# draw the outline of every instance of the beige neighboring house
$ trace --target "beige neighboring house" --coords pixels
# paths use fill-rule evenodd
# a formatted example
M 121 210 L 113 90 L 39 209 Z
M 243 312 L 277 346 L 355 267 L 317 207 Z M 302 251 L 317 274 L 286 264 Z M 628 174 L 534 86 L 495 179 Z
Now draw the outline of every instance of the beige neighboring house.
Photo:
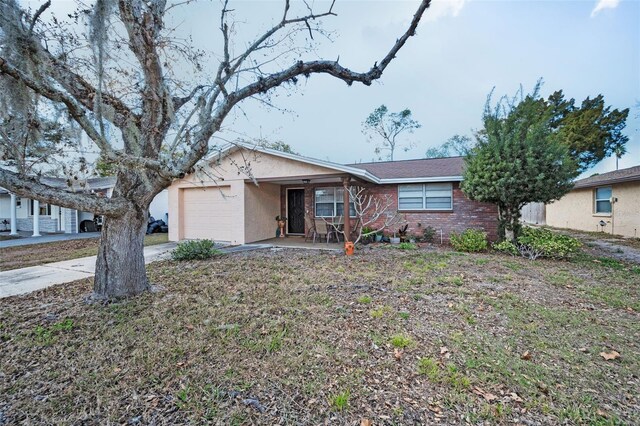
M 576 181 L 573 189 L 561 199 L 546 206 L 546 224 L 554 227 L 590 231 L 602 231 L 627 237 L 640 237 L 640 165 L 632 167 L 589 177 Z

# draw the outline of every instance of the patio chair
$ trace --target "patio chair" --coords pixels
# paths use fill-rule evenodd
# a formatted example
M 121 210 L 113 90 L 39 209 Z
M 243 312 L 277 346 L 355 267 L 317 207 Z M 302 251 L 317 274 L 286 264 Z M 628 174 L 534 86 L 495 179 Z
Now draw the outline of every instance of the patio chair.
M 337 234 L 335 230 L 332 225 L 324 220 L 320 219 L 321 220 L 315 219 L 315 228 L 317 234 L 321 239 L 323 235 L 326 239 L 326 243 L 328 244 L 332 236 L 337 238 Z

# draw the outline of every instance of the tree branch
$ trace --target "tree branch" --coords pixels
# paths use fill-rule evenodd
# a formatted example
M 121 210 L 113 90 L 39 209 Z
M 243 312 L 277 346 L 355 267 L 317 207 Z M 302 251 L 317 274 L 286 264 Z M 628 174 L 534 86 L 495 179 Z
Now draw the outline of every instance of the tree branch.
M 94 194 L 71 192 L 66 191 L 41 183 L 35 178 L 25 176 L 0 168 L 0 185 L 4 188 L 18 195 L 34 199 L 47 203 L 108 216 L 122 214 L 131 208 L 130 204 L 125 200 L 121 198 L 112 198 L 100 197 Z

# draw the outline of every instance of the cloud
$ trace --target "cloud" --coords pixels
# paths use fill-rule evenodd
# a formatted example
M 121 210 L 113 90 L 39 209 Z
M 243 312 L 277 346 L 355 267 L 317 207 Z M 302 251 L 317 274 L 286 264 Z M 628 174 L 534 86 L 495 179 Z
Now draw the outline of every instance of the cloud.
M 591 13 L 592 18 L 601 11 L 605 9 L 614 9 L 619 5 L 620 1 L 621 0 L 598 0 L 598 1 Z
M 433 0 L 430 7 L 425 15 L 425 19 L 431 21 L 435 21 L 443 17 L 451 16 L 452 17 L 456 17 L 460 12 L 463 8 L 467 0 Z

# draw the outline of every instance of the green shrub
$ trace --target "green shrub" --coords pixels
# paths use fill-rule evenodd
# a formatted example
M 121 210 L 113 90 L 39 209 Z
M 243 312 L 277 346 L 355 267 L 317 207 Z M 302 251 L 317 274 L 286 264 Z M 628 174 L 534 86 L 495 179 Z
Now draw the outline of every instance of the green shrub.
M 423 233 L 423 241 L 428 242 L 433 242 L 436 233 L 436 229 L 430 226 L 428 226 L 424 228 Z
M 517 247 L 513 242 L 506 240 L 493 244 L 493 250 L 509 254 L 513 256 L 515 256 L 519 254 L 518 248 Z
M 450 239 L 451 244 L 456 251 L 473 252 L 477 252 L 486 250 L 488 245 L 486 232 L 476 229 L 469 228 L 460 234 L 451 232 Z
M 526 251 L 537 253 L 540 257 L 554 258 L 558 259 L 571 257 L 573 254 L 577 253 L 582 245 L 578 239 L 560 234 L 554 233 L 547 229 L 525 227 L 517 239 L 519 246 L 521 246 L 520 252 Z
M 172 253 L 172 259 L 182 261 L 189 260 L 198 260 L 207 259 L 221 253 L 220 251 L 214 248 L 215 244 L 213 240 L 203 240 L 192 240 L 180 242 Z

